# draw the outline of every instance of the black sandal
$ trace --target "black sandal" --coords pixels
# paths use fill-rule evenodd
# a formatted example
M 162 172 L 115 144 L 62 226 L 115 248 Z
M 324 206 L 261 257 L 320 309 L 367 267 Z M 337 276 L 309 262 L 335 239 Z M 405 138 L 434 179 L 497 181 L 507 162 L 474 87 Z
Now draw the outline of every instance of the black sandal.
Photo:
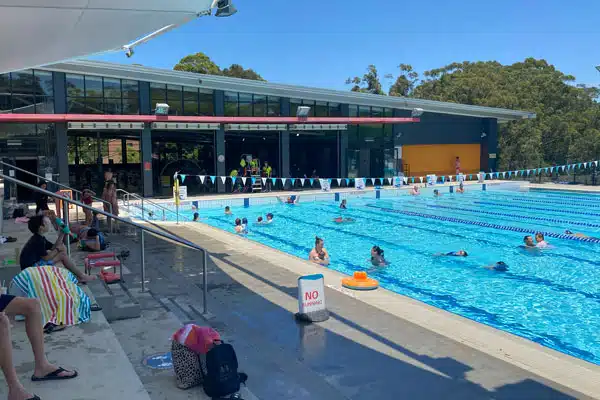
M 70 372 L 61 367 L 58 368 L 58 369 L 50 373 L 45 376 L 40 378 L 35 376 L 36 375 L 32 375 L 31 380 L 35 382 L 43 381 L 58 380 L 65 380 L 72 379 L 78 376 L 78 372 L 76 371 L 72 371 L 74 375 L 64 376 L 63 376 L 58 375 L 64 372 Z
M 65 325 L 57 325 L 52 323 L 48 323 L 44 328 L 44 332 L 45 334 L 49 334 L 61 331 L 67 328 L 66 327 Z

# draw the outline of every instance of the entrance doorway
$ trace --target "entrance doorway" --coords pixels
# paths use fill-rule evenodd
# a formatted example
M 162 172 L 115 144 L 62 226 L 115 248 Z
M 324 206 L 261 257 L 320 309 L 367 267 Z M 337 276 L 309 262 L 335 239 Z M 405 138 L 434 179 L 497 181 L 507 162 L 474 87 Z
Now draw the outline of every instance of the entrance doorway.
M 30 172 L 36 174 L 38 173 L 38 158 L 29 158 L 27 159 L 16 159 L 15 166 L 22 169 Z M 17 201 L 22 202 L 29 202 L 34 200 L 34 192 L 31 190 L 22 186 L 17 185 Z M 36 177 L 25 173 L 18 170 L 16 170 L 16 179 L 37 186 L 39 182 Z

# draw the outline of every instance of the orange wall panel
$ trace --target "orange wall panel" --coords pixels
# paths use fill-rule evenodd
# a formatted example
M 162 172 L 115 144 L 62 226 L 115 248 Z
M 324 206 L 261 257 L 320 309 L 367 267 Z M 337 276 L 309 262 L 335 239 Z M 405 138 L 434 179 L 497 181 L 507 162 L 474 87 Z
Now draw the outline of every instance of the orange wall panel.
M 441 145 L 408 145 L 402 146 L 402 159 L 404 164 L 409 164 L 410 172 L 410 176 L 424 176 L 428 174 L 445 175 L 451 175 L 455 174 L 454 164 L 456 156 L 460 157 L 461 165 L 461 171 L 464 173 L 471 173 L 480 171 L 480 144 L 445 144 Z

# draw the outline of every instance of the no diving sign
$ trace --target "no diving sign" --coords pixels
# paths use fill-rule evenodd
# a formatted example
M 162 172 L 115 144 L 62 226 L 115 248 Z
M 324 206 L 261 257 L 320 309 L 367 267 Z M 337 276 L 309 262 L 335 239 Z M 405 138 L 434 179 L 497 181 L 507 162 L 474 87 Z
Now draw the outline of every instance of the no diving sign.
M 322 274 L 313 274 L 298 278 L 298 294 L 299 312 L 296 314 L 296 318 L 304 321 L 313 322 L 319 322 L 327 320 L 329 318 L 329 314 L 326 308 L 324 285 L 324 278 Z

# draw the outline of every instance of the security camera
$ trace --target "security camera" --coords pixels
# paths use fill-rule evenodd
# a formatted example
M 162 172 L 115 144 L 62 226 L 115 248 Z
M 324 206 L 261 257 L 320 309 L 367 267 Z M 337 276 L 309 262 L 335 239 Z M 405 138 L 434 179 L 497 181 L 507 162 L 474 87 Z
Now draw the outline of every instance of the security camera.
M 133 48 L 129 47 L 125 47 L 124 49 L 125 51 L 125 55 L 129 58 L 130 58 L 134 55 L 134 51 Z
M 425 111 L 421 108 L 414 108 L 411 113 L 411 116 L 414 118 L 421 116 L 424 112 Z
M 216 17 L 227 17 L 237 13 L 237 9 L 231 4 L 231 0 L 215 0 L 213 3 L 213 7 L 214 7 L 218 8 L 215 14 Z

